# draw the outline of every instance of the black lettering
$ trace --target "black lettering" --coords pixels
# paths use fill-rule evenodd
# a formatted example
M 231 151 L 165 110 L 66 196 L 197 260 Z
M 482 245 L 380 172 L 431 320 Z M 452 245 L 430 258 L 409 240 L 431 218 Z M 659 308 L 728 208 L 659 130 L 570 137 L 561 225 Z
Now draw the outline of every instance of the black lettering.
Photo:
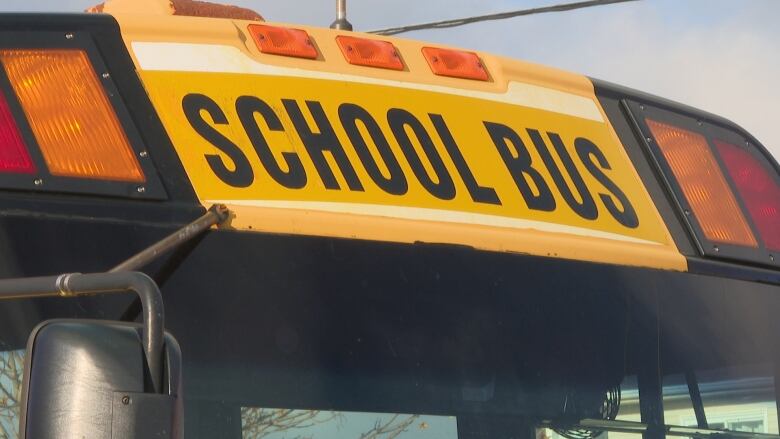
M 331 154 L 351 191 L 363 191 L 364 189 L 341 144 L 320 103 L 315 101 L 306 101 L 307 106 L 312 115 L 319 133 L 313 132 L 308 125 L 296 101 L 285 98 L 282 102 L 294 125 L 318 172 L 323 183 L 327 189 L 339 190 L 341 189 L 329 164 L 324 154 L 327 150 Z
M 204 157 L 215 175 L 228 185 L 235 187 L 248 187 L 253 183 L 254 179 L 253 171 L 247 158 L 238 146 L 210 125 L 203 117 L 202 112 L 206 110 L 214 124 L 227 125 L 228 121 L 226 116 L 217 103 L 207 96 L 200 94 L 189 94 L 183 98 L 182 105 L 186 118 L 197 133 L 232 160 L 234 167 L 233 171 L 227 167 L 220 155 L 207 153 Z
M 437 114 L 428 114 L 443 143 L 448 153 L 468 190 L 471 197 L 474 201 L 487 204 L 501 205 L 501 201 L 493 188 L 480 186 L 469 167 L 442 116 Z
M 586 219 L 593 220 L 598 218 L 598 211 L 594 200 L 583 180 L 582 177 L 571 158 L 562 140 L 558 134 L 550 132 L 547 133 L 560 159 L 579 194 L 580 201 L 576 199 L 551 154 L 546 144 L 539 131 L 532 129 L 526 129 L 560 192 L 567 204 L 580 216 Z
M 513 178 L 527 205 L 530 209 L 544 211 L 553 211 L 557 206 L 552 192 L 542 176 L 532 165 L 532 159 L 526 147 L 517 133 L 508 126 L 496 123 L 483 122 L 506 166 Z M 536 195 L 527 180 L 531 179 L 538 192 Z M 513 145 L 514 153 L 510 148 L 507 141 Z
M 388 121 L 393 132 L 416 177 L 427 191 L 434 196 L 443 200 L 452 200 L 456 194 L 456 190 L 453 181 L 440 156 L 431 138 L 420 121 L 408 111 L 400 109 L 390 109 L 387 115 Z M 428 174 L 410 139 L 407 127 L 410 128 L 421 144 L 422 148 L 436 175 L 438 182 L 434 182 Z
M 405 195 L 408 190 L 408 184 L 405 175 L 392 151 L 388 142 L 375 119 L 364 109 L 358 105 L 346 103 L 339 107 L 339 117 L 345 131 L 370 177 L 381 189 L 390 194 L 397 195 Z M 367 144 L 360 131 L 357 124 L 358 120 L 364 126 L 376 147 L 389 172 L 389 177 L 385 176 L 379 168 L 370 151 Z
M 266 170 L 275 181 L 288 188 L 295 189 L 303 188 L 307 181 L 305 170 L 300 159 L 295 152 L 282 152 L 288 171 L 285 172 L 276 161 L 270 148 L 257 123 L 256 114 L 260 114 L 271 131 L 284 131 L 281 121 L 277 115 L 267 103 L 256 97 L 250 96 L 240 96 L 236 102 L 236 110 L 246 133 Z
M 611 170 L 611 167 L 603 153 L 594 143 L 587 139 L 583 138 L 579 138 L 575 140 L 575 147 L 579 157 L 587 169 L 595 179 L 601 183 L 607 190 L 611 192 L 611 196 L 606 194 L 599 194 L 599 196 L 612 216 L 621 224 L 629 228 L 636 228 L 639 224 L 638 218 L 635 210 L 625 194 L 620 189 L 601 169 Z M 621 205 L 622 209 L 618 208 L 613 200 L 613 197 L 617 199 Z

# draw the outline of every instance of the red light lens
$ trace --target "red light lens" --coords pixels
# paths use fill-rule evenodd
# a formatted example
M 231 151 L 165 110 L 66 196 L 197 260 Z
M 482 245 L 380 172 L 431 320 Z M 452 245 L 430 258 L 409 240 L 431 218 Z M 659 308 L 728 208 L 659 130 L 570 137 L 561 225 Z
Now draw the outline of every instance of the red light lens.
M 31 159 L 4 95 L 0 91 L 0 172 L 7 173 L 18 173 L 31 174 L 36 171 L 35 166 Z
M 754 157 L 747 151 L 735 145 L 721 141 L 715 140 L 714 142 L 721 157 L 744 202 L 757 229 L 767 248 L 776 251 L 780 251 L 780 184 L 774 172 Z

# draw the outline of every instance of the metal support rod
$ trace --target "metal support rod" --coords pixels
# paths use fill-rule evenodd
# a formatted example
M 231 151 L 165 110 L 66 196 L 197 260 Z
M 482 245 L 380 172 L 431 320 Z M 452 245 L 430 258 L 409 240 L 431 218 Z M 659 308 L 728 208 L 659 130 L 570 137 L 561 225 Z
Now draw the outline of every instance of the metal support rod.
M 637 329 L 639 338 L 642 342 L 642 348 L 638 349 L 638 368 L 637 375 L 641 421 L 649 427 L 643 433 L 643 439 L 665 439 L 663 399 L 663 389 L 660 353 L 661 349 L 660 330 L 661 325 L 659 312 L 658 297 L 655 296 L 655 309 L 637 318 Z
M 80 274 L 76 273 L 42 277 L 10 279 L 0 280 L 0 300 L 11 299 L 23 299 L 47 297 L 75 297 L 89 295 L 119 293 L 131 291 L 136 293 L 140 298 L 143 310 L 143 331 L 142 335 L 145 354 L 153 388 L 156 393 L 162 393 L 162 357 L 164 338 L 164 308 L 161 293 L 155 282 L 145 274 L 136 272 L 121 272 L 115 273 Z
M 329 26 L 333 29 L 352 31 L 353 27 L 351 23 L 347 20 L 347 11 L 346 0 L 337 0 L 337 16 L 336 20 Z
M 692 370 L 688 370 L 685 375 L 686 381 L 688 387 L 689 393 L 696 418 L 698 427 L 704 429 L 708 429 L 708 424 L 701 395 L 698 381 L 695 372 Z
M 225 205 L 214 205 L 202 216 L 194 221 L 116 266 L 108 272 L 112 273 L 126 271 L 135 271 L 140 269 L 155 259 L 161 254 L 166 252 L 174 248 L 191 239 L 212 226 L 221 224 L 227 220 L 229 216 L 229 211 Z
M 774 378 L 773 376 L 775 395 L 775 401 L 777 413 L 780 413 L 780 354 L 776 353 L 775 355 L 774 372 Z M 780 417 L 778 417 L 777 425 L 780 430 Z

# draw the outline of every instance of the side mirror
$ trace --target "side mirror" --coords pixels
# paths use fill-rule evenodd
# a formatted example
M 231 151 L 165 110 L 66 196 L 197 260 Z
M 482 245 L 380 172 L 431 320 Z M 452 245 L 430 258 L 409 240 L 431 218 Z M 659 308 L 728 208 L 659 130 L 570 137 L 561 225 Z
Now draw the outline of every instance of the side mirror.
M 57 320 L 45 322 L 35 329 L 29 339 L 22 390 L 22 410 L 20 424 L 20 438 L 27 439 L 87 438 L 92 439 L 183 439 L 183 421 L 181 395 L 181 354 L 176 340 L 164 331 L 164 317 L 162 297 L 156 283 L 144 273 L 121 271 L 116 272 L 89 274 L 75 273 L 44 277 L 0 280 L 0 299 L 43 297 L 71 297 L 132 291 L 138 295 L 143 309 L 143 325 L 118 322 L 78 320 Z
M 181 358 L 177 341 L 169 334 L 165 335 L 163 357 L 163 393 L 155 393 L 152 388 L 142 343 L 142 326 L 128 323 L 78 320 L 53 320 L 39 325 L 30 336 L 22 392 L 21 439 L 87 438 L 94 439 L 115 439 L 148 438 L 173 439 L 182 437 L 182 414 L 180 393 L 181 375 Z

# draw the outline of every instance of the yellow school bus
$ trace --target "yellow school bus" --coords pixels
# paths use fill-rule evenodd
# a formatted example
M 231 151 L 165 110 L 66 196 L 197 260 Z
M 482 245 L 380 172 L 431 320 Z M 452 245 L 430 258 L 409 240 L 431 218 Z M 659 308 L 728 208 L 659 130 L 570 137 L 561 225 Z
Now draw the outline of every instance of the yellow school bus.
M 759 141 L 732 121 L 675 102 L 574 73 L 461 48 L 357 32 L 269 22 L 250 10 L 191 1 L 109 1 L 83 15 L 0 14 L 0 438 L 272 438 L 568 438 L 777 438 L 780 284 L 780 167 Z

